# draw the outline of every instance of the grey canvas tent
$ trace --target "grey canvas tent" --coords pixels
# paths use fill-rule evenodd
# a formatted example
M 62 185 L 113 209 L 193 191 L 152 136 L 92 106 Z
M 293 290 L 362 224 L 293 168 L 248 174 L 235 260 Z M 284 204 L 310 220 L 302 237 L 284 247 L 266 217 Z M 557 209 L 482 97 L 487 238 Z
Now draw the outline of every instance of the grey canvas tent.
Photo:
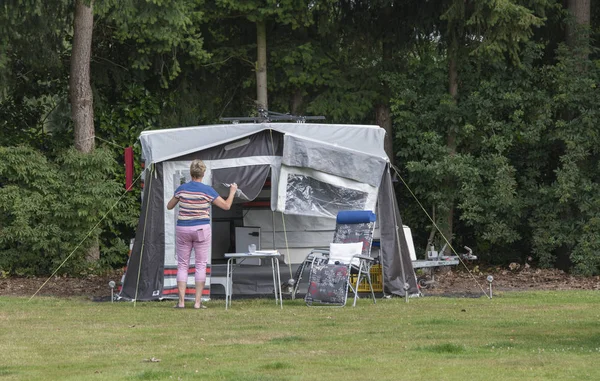
M 165 206 L 179 184 L 189 180 L 189 163 L 195 159 L 203 159 L 207 167 L 204 182 L 211 185 L 224 197 L 227 193 L 226 184 L 237 182 L 239 189 L 232 210 L 227 212 L 214 208 L 212 216 L 213 238 L 211 261 L 213 266 L 224 261 L 224 253 L 233 252 L 234 233 L 237 227 L 251 226 L 260 228 L 260 248 L 280 250 L 287 263 L 299 263 L 314 247 L 326 247 L 332 239 L 337 212 L 341 210 L 370 210 L 376 213 L 385 293 L 401 296 L 419 293 L 392 184 L 389 161 L 383 149 L 385 131 L 378 126 L 298 123 L 242 123 L 144 131 L 140 138 L 145 168 L 141 212 L 133 246 L 119 295 L 121 299 L 143 301 L 176 298 L 175 226 L 176 210 L 167 210 Z M 212 267 L 209 263 L 205 297 L 210 295 L 210 273 Z M 193 273 L 189 274 L 189 289 L 193 288 Z

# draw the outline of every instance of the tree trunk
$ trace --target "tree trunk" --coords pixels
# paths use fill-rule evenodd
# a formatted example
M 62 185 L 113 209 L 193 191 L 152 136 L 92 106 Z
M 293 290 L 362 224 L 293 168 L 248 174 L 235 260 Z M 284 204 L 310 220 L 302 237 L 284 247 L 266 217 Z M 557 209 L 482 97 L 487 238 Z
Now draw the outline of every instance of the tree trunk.
M 375 111 L 376 113 L 375 120 L 376 124 L 383 128 L 386 132 L 384 143 L 384 149 L 391 163 L 394 164 L 395 154 L 393 148 L 393 134 L 391 112 L 389 105 L 385 104 L 378 104 Z
M 77 0 L 75 5 L 74 26 L 74 32 L 70 70 L 70 89 L 71 111 L 72 118 L 74 125 L 75 148 L 82 152 L 88 153 L 94 150 L 93 97 L 90 81 L 90 71 L 91 49 L 93 26 L 93 0 L 88 7 L 82 0 Z
M 303 103 L 303 94 L 301 89 L 297 89 L 294 93 L 292 98 L 291 107 L 291 114 L 296 116 L 300 114 Z
M 455 104 L 457 103 L 458 95 L 458 73 L 457 64 L 456 53 L 451 53 L 449 59 L 449 93 L 452 99 Z M 447 146 L 451 155 L 454 155 L 456 152 L 456 133 L 454 129 L 450 128 L 448 132 L 447 139 Z
M 591 0 L 568 0 L 568 10 L 573 18 L 572 23 L 567 23 L 566 30 L 566 42 L 570 47 L 574 47 L 578 40 L 577 33 L 582 32 L 587 32 L 590 25 L 591 4 Z
M 257 29 L 257 56 L 256 69 L 257 91 L 257 105 L 259 109 L 268 110 L 267 83 L 267 59 L 266 36 L 266 21 L 261 21 L 256 23 Z
M 449 52 L 449 93 L 451 96 L 454 103 L 456 103 L 458 99 L 458 91 L 459 87 L 458 82 L 457 48 L 451 48 Z M 449 243 L 452 244 L 453 230 L 454 200 L 452 199 L 449 206 L 448 213 L 446 217 L 446 227 L 444 230 L 444 234 Z M 456 152 L 456 132 L 452 126 L 448 131 L 447 138 L 447 147 L 450 155 L 454 155 Z M 452 253 L 448 246 L 445 253 L 440 253 L 449 255 Z M 451 179 L 448 179 L 448 183 L 452 183 Z
M 70 89 L 71 113 L 74 126 L 74 144 L 76 149 L 81 152 L 88 153 L 93 152 L 95 145 L 94 136 L 95 138 L 93 103 L 93 96 L 90 81 L 90 68 L 93 25 L 93 0 L 87 5 L 81 0 L 77 0 L 75 5 L 74 24 L 74 31 L 70 69 Z M 96 262 L 100 256 L 99 244 L 96 236 L 87 251 L 87 260 Z
M 569 10 L 573 15 L 577 24 L 584 25 L 590 25 L 591 4 L 591 0 L 569 0 Z
M 393 165 L 395 161 L 395 153 L 393 147 L 393 142 L 394 138 L 391 111 L 389 104 L 390 102 L 390 91 L 386 81 L 384 82 L 381 92 L 383 100 L 375 106 L 375 123 L 385 130 L 384 150 Z M 382 39 L 382 70 L 389 70 L 393 65 L 393 51 L 394 45 L 384 38 Z M 383 11 L 382 20 L 386 21 L 391 19 L 391 6 L 386 6 Z

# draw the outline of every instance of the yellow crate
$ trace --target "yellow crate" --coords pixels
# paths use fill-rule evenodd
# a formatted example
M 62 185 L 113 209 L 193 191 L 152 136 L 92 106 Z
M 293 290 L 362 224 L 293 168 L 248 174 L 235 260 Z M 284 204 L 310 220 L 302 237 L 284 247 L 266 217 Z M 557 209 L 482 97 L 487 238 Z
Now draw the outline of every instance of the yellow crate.
M 380 264 L 376 264 L 371 267 L 370 272 L 371 281 L 374 292 L 383 292 L 382 269 Z M 369 285 L 367 280 L 364 276 L 362 280 L 358 287 L 358 292 L 370 292 Z M 358 274 L 351 274 L 350 281 L 353 286 L 356 283 Z

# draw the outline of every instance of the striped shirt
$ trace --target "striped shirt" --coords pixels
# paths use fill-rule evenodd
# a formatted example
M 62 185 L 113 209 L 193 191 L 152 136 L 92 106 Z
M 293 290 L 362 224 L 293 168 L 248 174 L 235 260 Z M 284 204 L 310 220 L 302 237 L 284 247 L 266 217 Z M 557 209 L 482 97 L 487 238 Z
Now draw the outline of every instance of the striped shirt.
M 191 181 L 181 185 L 176 190 L 174 196 L 179 199 L 179 208 L 177 226 L 191 226 L 202 225 L 210 223 L 210 207 L 213 200 L 219 197 L 218 193 L 211 187 L 200 182 Z

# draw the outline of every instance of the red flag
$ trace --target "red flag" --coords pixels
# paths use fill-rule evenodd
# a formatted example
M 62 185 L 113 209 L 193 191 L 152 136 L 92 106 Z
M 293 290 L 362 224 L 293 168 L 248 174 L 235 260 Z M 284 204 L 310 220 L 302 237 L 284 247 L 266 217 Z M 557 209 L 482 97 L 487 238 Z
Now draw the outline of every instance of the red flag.
M 126 147 L 124 150 L 125 174 L 125 182 L 126 190 L 128 191 L 132 190 L 134 170 L 134 156 L 133 147 Z

